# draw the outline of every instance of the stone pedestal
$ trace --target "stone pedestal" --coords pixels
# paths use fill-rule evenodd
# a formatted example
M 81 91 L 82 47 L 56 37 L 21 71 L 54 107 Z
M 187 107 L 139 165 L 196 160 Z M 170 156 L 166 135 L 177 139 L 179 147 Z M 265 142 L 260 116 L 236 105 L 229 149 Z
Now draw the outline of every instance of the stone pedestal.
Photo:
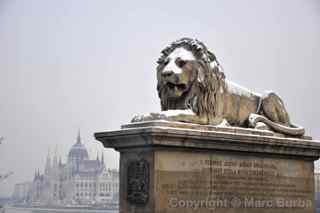
M 217 127 L 161 121 L 155 121 L 124 125 L 121 130 L 96 133 L 95 138 L 102 142 L 104 146 L 113 148 L 120 152 L 120 213 L 258 213 L 315 213 L 314 190 L 314 161 L 320 156 L 320 144 L 306 137 L 301 139 L 289 138 L 266 131 L 227 127 Z

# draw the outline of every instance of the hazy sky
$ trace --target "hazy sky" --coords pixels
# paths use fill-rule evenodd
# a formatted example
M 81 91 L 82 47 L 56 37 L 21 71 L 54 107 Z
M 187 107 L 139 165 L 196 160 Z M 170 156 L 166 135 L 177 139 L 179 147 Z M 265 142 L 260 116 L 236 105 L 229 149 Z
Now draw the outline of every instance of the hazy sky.
M 69 149 L 75 142 L 78 129 L 80 127 L 83 140 L 92 158 L 96 157 L 97 151 L 102 152 L 102 145 L 93 138 L 93 132 L 119 128 L 121 124 L 127 123 L 135 113 L 160 111 L 160 106 L 156 91 L 155 63 L 162 48 L 170 42 L 181 37 L 194 37 L 203 41 L 217 56 L 225 71 L 227 78 L 256 91 L 273 90 L 282 96 L 294 122 L 306 127 L 308 134 L 320 139 L 319 119 L 320 115 L 319 87 L 320 67 L 320 0 L 239 0 L 179 1 L 163 0 L 159 1 L 59 0 L 54 1 L 42 0 L 0 0 L 0 134 L 6 138 L 0 149 L 0 172 L 13 171 L 14 175 L 7 180 L 0 183 L 0 196 L 11 195 L 14 183 L 31 180 L 37 167 L 43 172 L 45 158 L 49 148 L 53 152 L 56 144 L 64 162 Z M 107 165 L 112 168 L 118 168 L 118 154 L 111 150 L 104 150 Z

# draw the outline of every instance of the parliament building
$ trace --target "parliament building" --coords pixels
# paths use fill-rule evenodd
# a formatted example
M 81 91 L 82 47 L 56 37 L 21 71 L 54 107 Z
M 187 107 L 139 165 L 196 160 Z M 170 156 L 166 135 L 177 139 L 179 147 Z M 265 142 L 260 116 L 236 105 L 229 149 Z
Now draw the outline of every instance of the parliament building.
M 48 152 L 48 154 L 43 175 L 38 171 L 36 171 L 33 181 L 31 183 L 27 195 L 27 202 L 33 205 L 99 205 L 118 204 L 119 196 L 119 174 L 117 170 L 106 169 L 103 153 L 100 157 L 97 155 L 96 159 L 90 161 L 87 149 L 85 147 L 81 142 L 80 132 L 75 143 L 71 148 L 68 154 L 66 163 L 62 163 L 61 158 L 59 160 L 56 152 L 52 158 Z M 15 187 L 20 187 L 18 183 Z

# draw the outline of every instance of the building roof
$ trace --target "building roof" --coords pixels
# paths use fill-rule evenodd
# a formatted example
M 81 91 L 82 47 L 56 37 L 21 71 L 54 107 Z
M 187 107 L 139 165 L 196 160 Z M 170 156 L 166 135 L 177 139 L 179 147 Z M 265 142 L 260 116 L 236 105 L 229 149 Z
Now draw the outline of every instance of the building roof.
M 80 131 L 79 131 L 77 139 L 77 141 L 71 148 L 68 155 L 69 160 L 70 158 L 74 158 L 83 160 L 88 159 L 88 152 L 84 145 L 81 142 Z
M 79 172 L 98 172 L 100 171 L 102 167 L 100 161 L 96 160 L 85 160 L 81 162 L 79 166 Z

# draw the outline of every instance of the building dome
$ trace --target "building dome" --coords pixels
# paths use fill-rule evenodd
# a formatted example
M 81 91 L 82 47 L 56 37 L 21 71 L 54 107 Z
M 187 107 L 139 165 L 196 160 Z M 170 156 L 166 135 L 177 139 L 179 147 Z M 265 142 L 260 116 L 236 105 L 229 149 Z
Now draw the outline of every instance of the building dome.
M 81 142 L 80 134 L 79 132 L 77 139 L 77 141 L 71 148 L 68 155 L 68 159 L 71 161 L 75 160 L 80 161 L 88 159 L 88 152 L 84 145 Z

